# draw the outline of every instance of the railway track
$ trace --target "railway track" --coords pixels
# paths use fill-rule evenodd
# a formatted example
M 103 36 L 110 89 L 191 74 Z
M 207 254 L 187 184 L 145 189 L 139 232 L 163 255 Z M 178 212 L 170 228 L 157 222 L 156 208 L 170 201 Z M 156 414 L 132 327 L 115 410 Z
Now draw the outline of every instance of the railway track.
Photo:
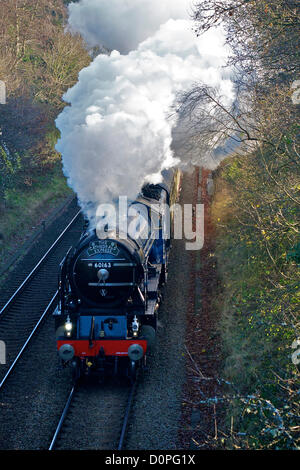
M 1 365 L 0 372 L 0 393 L 5 390 L 1 397 L 5 404 L 14 401 L 19 392 L 15 388 L 18 378 L 12 380 L 12 386 L 3 388 L 9 378 L 13 375 L 13 371 L 42 324 L 49 323 L 49 315 L 53 310 L 57 297 L 57 273 L 60 262 L 71 245 L 76 242 L 81 232 L 82 224 L 79 210 L 71 221 L 54 241 L 46 252 L 30 270 L 30 271 L 1 307 L 0 312 L 0 339 L 5 341 L 7 352 L 7 365 Z M 90 402 L 92 406 L 90 423 L 94 423 L 94 410 L 93 406 L 98 408 L 102 417 L 101 432 L 90 442 L 94 443 L 95 448 L 109 448 L 123 449 L 131 406 L 136 387 L 136 382 L 130 387 L 118 384 L 87 387 L 74 385 L 68 397 L 50 446 L 49 451 L 55 447 L 63 448 L 69 445 L 64 430 L 70 426 L 76 430 L 76 423 L 72 425 L 72 420 L 78 413 L 71 412 L 74 407 L 83 410 L 83 414 L 86 415 L 86 403 Z M 71 448 L 79 448 L 76 443 L 71 444 Z M 41 347 L 35 345 L 34 350 L 40 351 Z M 24 372 L 30 382 L 33 379 Z M 85 419 L 79 419 L 81 425 Z
M 133 401 L 138 381 L 137 379 L 131 386 L 119 383 L 115 384 L 85 384 L 81 385 L 77 383 L 74 384 L 68 396 L 50 444 L 48 450 L 60 449 L 61 450 L 71 449 L 76 450 L 95 449 L 100 450 L 123 450 Z
M 78 240 L 82 227 L 82 219 L 78 210 L 72 219 L 35 265 L 5 302 L 0 311 L 0 339 L 5 342 L 6 350 L 6 365 L 1 365 L 0 372 L 0 389 L 3 387 L 23 353 L 34 336 L 43 321 L 52 310 L 57 296 L 57 275 L 60 262 L 71 245 L 72 245 Z M 20 268 L 26 270 L 26 265 Z
M 30 267 L 30 262 L 22 266 L 22 272 L 18 271 L 11 290 L 8 284 L 5 291 L 10 295 L 0 299 L 0 339 L 5 342 L 7 354 L 5 365 L 1 365 L 0 372 L 0 394 L 9 378 L 13 375 L 13 371 L 42 324 L 52 311 L 57 299 L 57 276 L 59 265 L 71 245 L 77 241 L 82 230 L 82 221 L 78 210 L 70 222 L 61 232 L 46 251 L 34 265 Z M 111 448 L 122 449 L 124 444 L 131 406 L 136 386 L 136 382 L 130 387 L 118 384 L 89 387 L 74 385 L 68 397 L 50 446 L 50 450 L 56 447 L 63 448 L 66 440 L 63 428 L 77 425 L 71 423 L 72 416 L 76 418 L 77 413 L 72 412 L 73 407 L 83 410 L 86 416 L 86 403 L 89 402 L 96 407 L 103 406 L 101 413 L 103 418 L 101 428 L 100 439 L 94 439 L 95 448 Z M 12 383 L 13 389 L 5 387 L 6 392 L 1 396 L 5 403 L 9 403 L 16 392 L 15 388 L 17 377 Z M 92 413 L 91 423 L 94 423 L 94 409 Z M 27 376 L 28 381 L 32 381 L 31 377 Z M 115 419 L 123 415 L 123 419 Z M 36 349 L 40 351 L 40 345 Z M 105 425 L 106 420 L 109 425 Z

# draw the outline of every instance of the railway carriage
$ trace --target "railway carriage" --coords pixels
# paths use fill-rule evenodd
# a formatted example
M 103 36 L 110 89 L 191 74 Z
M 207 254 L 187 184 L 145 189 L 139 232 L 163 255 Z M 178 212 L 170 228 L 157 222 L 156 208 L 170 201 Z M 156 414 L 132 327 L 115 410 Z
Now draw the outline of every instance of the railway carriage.
M 116 231 L 104 231 L 101 236 L 94 230 L 86 230 L 82 235 L 77 246 L 69 251 L 60 266 L 59 281 L 59 302 L 54 314 L 57 346 L 58 354 L 64 366 L 71 365 L 75 379 L 95 373 L 101 376 L 112 375 L 126 375 L 134 381 L 137 368 L 145 363 L 147 353 L 155 343 L 158 309 L 161 297 L 161 286 L 166 281 L 170 246 L 170 237 L 165 237 L 165 223 L 173 224 L 172 216 L 164 214 L 164 207 L 173 205 L 177 200 L 180 188 L 180 172 L 176 170 L 163 171 L 163 183 L 144 186 L 137 200 L 132 203 L 131 207 L 138 205 L 147 219 L 146 230 L 141 237 L 122 236 Z

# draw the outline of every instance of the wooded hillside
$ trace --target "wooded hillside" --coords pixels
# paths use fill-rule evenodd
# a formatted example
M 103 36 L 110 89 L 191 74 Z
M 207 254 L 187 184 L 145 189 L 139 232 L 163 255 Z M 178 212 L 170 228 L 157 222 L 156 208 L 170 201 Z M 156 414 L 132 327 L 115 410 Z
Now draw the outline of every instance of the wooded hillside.
M 1 0 L 0 31 L 0 78 L 6 85 L 6 104 L 0 105 L 0 210 L 5 211 L 5 207 L 13 203 L 13 197 L 9 190 L 16 187 L 25 189 L 31 187 L 38 179 L 40 174 L 51 170 L 59 158 L 54 148 L 58 135 L 54 120 L 65 104 L 61 101 L 63 93 L 77 81 L 78 72 L 91 61 L 80 37 L 65 32 L 66 16 L 66 8 L 62 0 Z
M 217 90 L 204 86 L 198 86 L 183 98 L 183 111 L 199 122 L 199 133 L 196 137 L 201 143 L 221 134 L 236 144 L 235 154 L 224 161 L 215 173 L 216 190 L 211 214 L 217 229 L 215 252 L 220 282 L 219 291 L 215 293 L 214 306 L 219 313 L 223 360 L 219 378 L 227 383 L 226 394 L 210 402 L 218 407 L 218 435 L 211 438 L 210 445 L 217 448 L 267 449 L 299 448 L 299 363 L 300 327 L 299 308 L 300 302 L 299 265 L 300 261 L 299 216 L 300 197 L 299 112 L 300 65 L 299 56 L 299 3 L 291 0 L 222 0 L 203 0 L 194 8 L 195 32 L 199 34 L 222 22 L 226 30 L 227 42 L 231 49 L 230 63 L 236 68 L 235 82 L 238 100 L 229 110 L 222 106 Z M 208 104 L 213 104 L 216 113 L 214 119 L 208 113 Z

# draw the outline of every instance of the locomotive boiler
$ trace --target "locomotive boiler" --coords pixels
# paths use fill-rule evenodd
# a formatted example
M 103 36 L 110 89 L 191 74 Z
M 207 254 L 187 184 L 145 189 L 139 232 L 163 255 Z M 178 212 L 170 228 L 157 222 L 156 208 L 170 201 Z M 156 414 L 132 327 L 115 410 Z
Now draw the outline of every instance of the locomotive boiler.
M 54 314 L 57 346 L 58 354 L 64 366 L 69 365 L 73 368 L 74 379 L 95 373 L 101 376 L 112 375 L 125 375 L 134 380 L 138 366 L 145 364 L 147 353 L 154 346 L 156 336 L 158 309 L 161 296 L 160 290 L 167 277 L 168 261 L 170 239 L 164 235 L 165 214 L 162 208 L 174 204 L 178 195 L 180 183 L 180 171 L 168 170 L 163 173 L 163 182 L 157 185 L 148 184 L 144 186 L 138 198 L 131 206 L 138 205 L 143 211 L 148 223 L 143 236 L 134 237 L 129 234 L 125 237 L 116 230 L 103 230 L 100 239 L 97 230 L 85 230 L 75 248 L 71 248 L 60 265 L 59 282 L 59 302 Z

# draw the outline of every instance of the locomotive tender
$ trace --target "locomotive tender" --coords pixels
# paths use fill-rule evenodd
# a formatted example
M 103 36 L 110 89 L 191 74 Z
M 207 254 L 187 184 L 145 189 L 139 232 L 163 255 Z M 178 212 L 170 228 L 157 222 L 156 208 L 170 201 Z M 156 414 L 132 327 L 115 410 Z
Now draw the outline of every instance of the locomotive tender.
M 165 170 L 163 174 L 163 182 L 156 185 L 146 185 L 137 199 L 133 204 L 138 204 L 144 208 L 149 220 L 156 220 L 155 224 L 149 224 L 150 229 L 144 238 L 121 237 L 116 231 L 106 231 L 98 237 L 96 230 L 86 230 L 82 235 L 77 246 L 69 251 L 60 266 L 59 281 L 59 303 L 54 313 L 57 347 L 58 353 L 63 365 L 71 365 L 74 379 L 95 373 L 101 376 L 112 375 L 125 375 L 134 380 L 138 366 L 145 364 L 147 351 L 151 349 L 155 341 L 157 325 L 157 312 L 160 300 L 160 287 L 166 280 L 170 240 L 163 237 L 163 217 L 160 208 L 162 204 L 173 205 L 177 200 L 180 184 L 180 172 L 176 170 Z

